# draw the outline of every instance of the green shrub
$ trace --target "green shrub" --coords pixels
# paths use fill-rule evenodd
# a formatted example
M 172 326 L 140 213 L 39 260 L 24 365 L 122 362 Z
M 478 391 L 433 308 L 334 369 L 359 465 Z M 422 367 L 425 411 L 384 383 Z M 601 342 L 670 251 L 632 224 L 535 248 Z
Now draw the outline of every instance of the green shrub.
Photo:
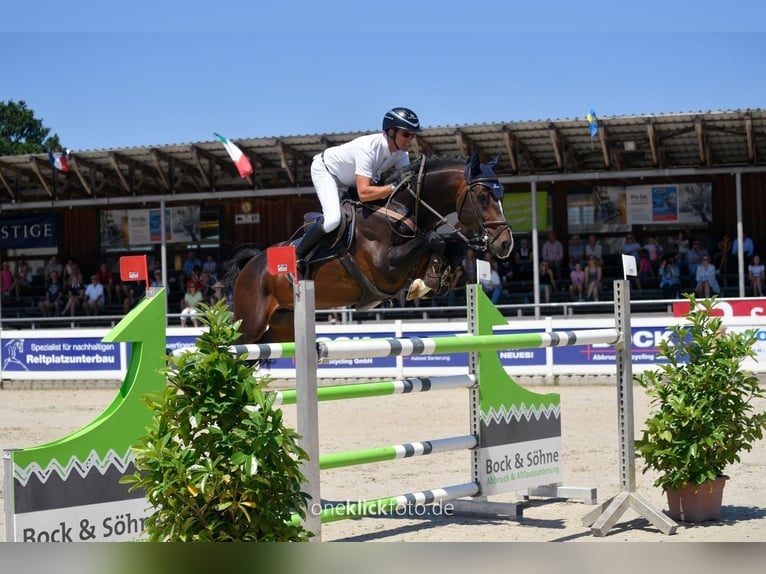
M 297 444 L 298 434 L 284 426 L 281 411 L 273 409 L 274 394 L 263 392 L 269 378 L 254 378 L 255 368 L 227 351 L 227 347 L 235 343 L 240 333 L 223 301 L 212 307 L 202 306 L 201 322 L 210 328 L 196 342 L 197 349 L 178 358 L 168 357 L 169 366 L 166 370 L 168 385 L 164 391 L 143 398 L 155 414 L 152 424 L 134 448 L 137 473 L 122 480 L 131 485 L 131 490 L 142 489 L 155 511 L 146 521 L 146 530 L 150 541 L 301 541 L 310 536 L 297 521 L 290 521 L 293 512 L 305 517 L 307 495 L 300 489 L 303 478 L 299 464 L 308 457 Z
M 693 295 L 686 295 L 690 305 L 686 324 L 669 327 L 670 338 L 659 343 L 658 359 L 665 359 L 667 364 L 657 363 L 657 369 L 637 375 L 635 379 L 647 392 L 652 409 L 639 439 L 635 441 L 636 454 L 645 460 L 644 473 L 650 468 L 661 473 L 654 485 L 665 490 L 675 490 L 687 484 L 699 484 L 722 475 L 726 466 L 740 460 L 739 452 L 751 450 L 754 441 L 762 438 L 766 422 L 766 413 L 753 413 L 752 399 L 765 396 L 757 377 L 740 366 L 745 358 L 756 358 L 754 347 L 757 331 L 753 329 L 742 332 L 724 332 L 722 318 L 710 315 L 717 299 L 697 301 Z

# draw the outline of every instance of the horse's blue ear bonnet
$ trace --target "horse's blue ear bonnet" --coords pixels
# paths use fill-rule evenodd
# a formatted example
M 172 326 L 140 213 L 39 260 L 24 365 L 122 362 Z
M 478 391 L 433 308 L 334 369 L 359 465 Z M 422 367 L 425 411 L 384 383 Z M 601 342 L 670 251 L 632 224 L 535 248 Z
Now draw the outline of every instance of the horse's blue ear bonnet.
M 504 189 L 493 169 L 499 161 L 500 153 L 496 157 L 486 164 L 479 163 L 477 155 L 472 156 L 466 168 L 466 180 L 469 184 L 478 183 L 487 187 L 497 201 L 501 201 L 504 193 Z

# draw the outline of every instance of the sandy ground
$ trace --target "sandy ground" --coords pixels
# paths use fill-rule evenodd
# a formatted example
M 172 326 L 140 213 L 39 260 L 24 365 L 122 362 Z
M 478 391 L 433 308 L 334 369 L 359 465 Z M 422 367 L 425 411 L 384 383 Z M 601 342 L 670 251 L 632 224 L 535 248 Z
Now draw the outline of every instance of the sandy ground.
M 759 441 L 751 452 L 743 453 L 741 462 L 728 468 L 721 521 L 696 525 L 681 523 L 675 535 L 665 536 L 636 512 L 628 508 L 605 537 L 594 537 L 581 520 L 594 507 L 573 499 L 525 498 L 514 493 L 503 495 L 497 500 L 525 503 L 522 520 L 471 516 L 404 516 L 343 521 L 322 525 L 323 541 L 417 541 L 472 542 L 615 541 L 619 542 L 766 541 L 766 493 L 762 487 L 766 471 L 766 441 Z M 468 395 L 465 389 L 320 404 L 320 451 L 333 452 L 468 434 Z M 580 385 L 529 387 L 539 393 L 556 392 L 561 394 L 565 486 L 597 489 L 599 503 L 620 493 L 616 389 L 611 384 Z M 64 435 L 95 418 L 113 398 L 117 387 L 78 389 L 7 388 L 0 390 L 0 449 L 32 446 Z M 322 472 L 322 498 L 333 501 L 383 497 L 471 481 L 468 451 L 461 451 Z M 643 474 L 638 460 L 636 491 L 659 510 L 668 508 L 662 493 L 652 485 L 653 475 Z M 642 389 L 634 389 L 636 429 L 640 429 L 648 411 Z M 5 540 L 4 510 L 0 514 L 0 540 Z M 294 425 L 294 407 L 285 407 L 286 419 Z M 759 402 L 758 409 L 766 409 L 766 401 Z

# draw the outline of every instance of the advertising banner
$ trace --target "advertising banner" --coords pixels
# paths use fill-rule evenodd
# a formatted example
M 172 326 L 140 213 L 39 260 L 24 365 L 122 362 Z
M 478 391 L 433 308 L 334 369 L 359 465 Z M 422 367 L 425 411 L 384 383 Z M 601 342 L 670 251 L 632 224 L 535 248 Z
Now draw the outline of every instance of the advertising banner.
M 131 246 L 142 246 L 160 243 L 162 239 L 161 214 L 159 207 L 154 209 L 135 209 L 105 210 L 100 212 L 100 239 L 102 247 L 106 249 L 121 249 Z M 167 243 L 194 243 L 200 240 L 200 206 L 182 206 L 165 208 L 165 237 Z
M 42 214 L 27 216 L 6 216 L 0 217 L 0 242 L 5 249 L 48 248 L 57 246 L 56 214 Z

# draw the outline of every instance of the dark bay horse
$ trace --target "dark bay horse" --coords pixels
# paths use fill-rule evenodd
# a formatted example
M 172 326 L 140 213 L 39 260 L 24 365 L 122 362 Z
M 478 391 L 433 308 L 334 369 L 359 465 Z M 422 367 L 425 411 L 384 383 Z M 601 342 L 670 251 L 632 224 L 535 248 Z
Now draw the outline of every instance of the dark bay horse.
M 462 158 L 437 156 L 421 157 L 392 178 L 400 183 L 388 200 L 372 203 L 344 200 L 343 211 L 351 216 L 342 225 L 339 234 L 330 234 L 322 243 L 333 242 L 331 255 L 310 260 L 306 278 L 315 281 L 316 309 L 351 306 L 361 309 L 371 308 L 394 297 L 412 278 L 421 276 L 432 258 L 430 254 L 444 252 L 445 236 L 464 242 L 479 251 L 488 251 L 499 260 L 509 257 L 513 246 L 512 231 L 502 212 L 502 187 L 493 170 L 498 158 L 487 164 L 481 164 L 477 154 L 466 160 Z M 237 256 L 232 262 L 236 268 L 241 268 L 234 284 L 233 299 L 235 320 L 240 320 L 241 343 L 294 342 L 293 283 L 290 275 L 272 275 L 268 272 L 266 250 L 255 255 Z

